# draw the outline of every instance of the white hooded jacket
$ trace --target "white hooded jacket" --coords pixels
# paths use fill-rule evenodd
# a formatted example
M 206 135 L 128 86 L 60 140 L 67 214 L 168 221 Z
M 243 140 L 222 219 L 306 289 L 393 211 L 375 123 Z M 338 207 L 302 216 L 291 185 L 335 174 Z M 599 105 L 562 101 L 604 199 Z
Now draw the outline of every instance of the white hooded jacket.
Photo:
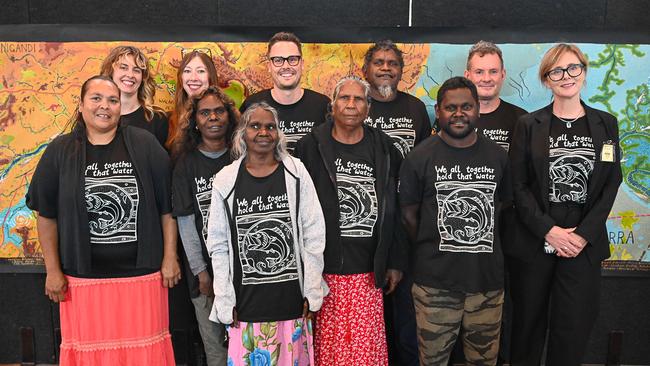
M 294 250 L 296 254 L 299 283 L 303 297 L 309 301 L 309 311 L 318 311 L 329 289 L 322 278 L 322 273 L 324 264 L 323 253 L 325 246 L 325 224 L 321 206 L 309 173 L 299 159 L 287 155 L 283 159 L 286 187 L 294 241 Z M 208 225 L 207 250 L 210 256 L 214 273 L 213 283 L 215 298 L 209 320 L 230 325 L 233 321 L 233 308 L 237 305 L 233 281 L 234 256 L 231 249 L 233 236 L 231 231 L 235 226 L 233 220 L 233 211 L 234 191 L 239 170 L 244 158 L 241 157 L 215 174 L 212 186 L 212 193 Z

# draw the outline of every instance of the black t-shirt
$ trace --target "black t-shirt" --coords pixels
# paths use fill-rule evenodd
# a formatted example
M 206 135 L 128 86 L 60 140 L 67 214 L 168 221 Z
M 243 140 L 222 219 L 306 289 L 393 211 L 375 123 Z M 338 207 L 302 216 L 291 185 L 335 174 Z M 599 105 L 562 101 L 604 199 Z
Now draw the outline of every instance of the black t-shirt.
M 570 129 L 567 123 L 552 115 L 549 137 L 549 200 L 551 207 L 549 214 L 555 219 L 557 225 L 564 227 L 570 227 L 576 225 L 575 220 L 579 215 L 587 198 L 587 191 L 595 160 L 595 151 L 585 115 L 572 122 Z M 555 248 L 545 242 L 544 251 L 548 254 L 555 254 Z
M 398 91 L 395 100 L 388 102 L 384 102 L 373 99 L 370 107 L 369 116 L 364 122 L 371 126 L 382 130 L 393 139 L 395 146 L 404 158 L 412 148 L 420 142 L 431 135 L 431 123 L 424 103 L 417 98 L 404 92 Z
M 477 126 L 477 130 L 485 136 L 498 144 L 507 151 L 509 151 L 513 130 L 517 121 L 520 116 L 527 113 L 525 110 L 507 102 L 501 100 L 497 109 L 489 113 L 481 113 Z
M 204 248 L 207 237 L 207 225 L 211 200 L 212 182 L 215 174 L 220 171 L 223 167 L 231 163 L 230 154 L 227 152 L 215 159 L 206 156 L 198 150 L 195 150 L 183 156 L 177 161 L 173 174 L 173 216 L 183 216 L 194 215 L 196 228 Z
M 279 121 L 279 128 L 285 133 L 287 140 L 287 150 L 292 153 L 298 140 L 308 133 L 315 127 L 325 122 L 327 113 L 327 107 L 331 100 L 326 96 L 308 89 L 304 89 L 304 93 L 301 99 L 294 104 L 286 105 L 277 102 L 273 99 L 270 88 L 249 96 L 240 107 L 240 111 L 243 112 L 252 104 L 264 101 L 277 110 Z
M 141 193 L 134 166 L 124 143 L 122 134 L 118 132 L 114 139 L 107 145 L 93 145 L 86 142 L 85 195 L 91 246 L 92 274 L 86 277 L 122 277 L 135 276 L 152 272 L 136 268 L 136 263 L 139 239 L 137 230 L 139 202 Z
M 495 143 L 479 135 L 476 144 L 466 148 L 455 148 L 445 143 L 439 136 L 435 136 L 416 147 L 403 162 L 400 173 L 400 189 L 399 196 L 401 206 L 419 205 L 419 217 L 415 253 L 414 281 L 425 286 L 467 292 L 483 292 L 503 288 L 503 258 L 498 227 L 501 202 L 510 199 L 511 194 L 509 186 L 507 168 L 507 153 Z
M 153 117 L 151 121 L 146 121 L 144 113 L 144 108 L 141 106 L 133 112 L 121 116 L 121 124 L 128 125 L 144 129 L 152 133 L 164 148 L 168 135 L 168 131 L 169 125 L 167 116 L 162 113 L 154 113 Z
M 363 139 L 355 144 L 343 144 L 331 138 L 335 152 L 335 170 L 339 203 L 339 222 L 343 253 L 342 274 L 353 274 L 373 272 L 373 262 L 377 241 L 376 224 L 378 216 L 378 199 L 376 189 L 376 171 L 373 145 L 369 136 L 365 133 Z
M 234 266 L 234 285 L 236 296 L 236 306 L 239 320 L 250 322 L 275 321 L 295 319 L 301 316 L 303 304 L 298 277 L 296 255 L 283 165 L 279 164 L 276 170 L 267 177 L 253 177 L 242 164 L 238 174 L 234 197 L 233 215 L 235 222 L 237 240 L 233 242 Z

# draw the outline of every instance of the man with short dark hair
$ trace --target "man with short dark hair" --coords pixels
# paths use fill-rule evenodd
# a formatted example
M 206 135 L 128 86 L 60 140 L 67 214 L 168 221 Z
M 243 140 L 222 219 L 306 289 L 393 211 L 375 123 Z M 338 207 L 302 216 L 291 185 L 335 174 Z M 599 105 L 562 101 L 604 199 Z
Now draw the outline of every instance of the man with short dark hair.
M 331 120 L 319 126 L 298 142 L 294 153 L 305 165 L 313 180 L 324 212 L 326 227 L 325 267 L 323 276 L 330 289 L 318 314 L 314 341 L 316 365 L 388 366 L 383 312 L 382 287 L 386 287 L 388 293 L 392 292 L 400 281 L 406 262 L 406 245 L 401 238 L 397 201 L 397 177 L 401 158 L 389 137 L 377 129 L 364 125 L 369 106 L 369 84 L 357 77 L 349 76 L 338 81 L 333 96 Z
M 381 130 L 390 136 L 401 155 L 405 157 L 413 147 L 431 135 L 431 123 L 424 103 L 417 98 L 409 94 L 398 90 L 397 87 L 402 77 L 404 63 L 402 51 L 390 40 L 381 40 L 368 49 L 364 57 L 363 73 L 365 78 L 371 86 L 370 93 L 372 100 L 369 115 L 365 123 Z M 412 280 L 408 268 L 401 282 L 386 307 L 387 313 L 393 312 L 388 317 L 393 320 L 387 324 L 389 344 L 394 346 L 399 363 L 403 366 L 418 366 L 418 355 L 415 316 L 411 292 Z
M 314 91 L 300 87 L 300 82 L 304 64 L 301 43 L 297 36 L 288 32 L 278 32 L 269 40 L 267 50 L 267 67 L 273 81 L 273 88 L 260 91 L 248 97 L 240 107 L 241 112 L 245 111 L 248 106 L 258 102 L 265 101 L 277 110 L 279 117 L 279 127 L 284 133 L 287 139 L 287 149 L 291 154 L 297 141 L 316 126 L 324 123 L 328 105 L 330 101 L 328 97 Z
M 476 85 L 479 97 L 480 109 L 480 117 L 476 127 L 482 133 L 508 151 L 513 130 L 519 116 L 528 113 L 521 108 L 502 100 L 500 94 L 506 75 L 501 49 L 492 42 L 480 41 L 473 45 L 468 54 L 466 70 L 463 75 Z
M 467 78 L 455 77 L 446 81 L 438 91 L 436 112 L 441 130 L 438 134 L 418 145 L 404 161 L 400 173 L 400 190 L 399 195 L 403 221 L 411 242 L 415 244 L 414 286 L 412 290 L 416 313 L 420 360 L 421 365 L 446 365 L 462 325 L 464 351 L 467 364 L 494 365 L 497 360 L 503 296 L 503 258 L 498 227 L 501 202 L 511 198 L 507 169 L 507 154 L 498 145 L 476 132 L 475 127 L 479 114 L 479 99 L 476 88 Z

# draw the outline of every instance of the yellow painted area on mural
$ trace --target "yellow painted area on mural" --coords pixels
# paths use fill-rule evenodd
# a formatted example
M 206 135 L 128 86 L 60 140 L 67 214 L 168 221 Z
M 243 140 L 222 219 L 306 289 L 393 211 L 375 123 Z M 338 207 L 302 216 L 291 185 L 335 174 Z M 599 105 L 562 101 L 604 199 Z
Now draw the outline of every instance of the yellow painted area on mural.
M 23 70 L 21 73 L 21 79 L 25 81 L 29 80 L 35 77 L 36 77 L 36 72 L 33 70 L 29 69 L 27 70 Z
M 610 250 L 611 254 L 609 260 L 634 260 L 635 256 L 629 252 L 625 246 L 619 245 L 615 245 L 610 243 Z
M 415 91 L 415 96 L 419 98 L 423 97 L 423 96 L 427 95 L 427 91 L 423 88 L 425 87 L 418 87 Z
M 636 224 L 639 220 L 636 213 L 633 211 L 622 211 L 617 214 L 622 217 L 621 218 L 621 227 L 626 230 L 632 231 L 633 229 L 634 224 Z

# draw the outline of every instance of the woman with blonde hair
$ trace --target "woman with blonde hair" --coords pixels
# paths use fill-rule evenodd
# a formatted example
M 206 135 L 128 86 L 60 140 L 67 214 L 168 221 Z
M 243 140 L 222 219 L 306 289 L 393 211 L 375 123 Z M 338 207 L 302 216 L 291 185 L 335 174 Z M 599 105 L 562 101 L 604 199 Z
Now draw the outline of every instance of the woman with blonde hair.
M 620 163 L 620 151 L 617 119 L 608 113 L 590 107 L 583 102 L 580 95 L 587 75 L 588 61 L 580 49 L 573 44 L 557 44 L 547 51 L 540 64 L 539 79 L 554 95 L 550 105 L 521 117 L 516 125 L 510 151 L 510 160 L 513 179 L 514 198 L 520 223 L 516 226 L 511 250 L 513 258 L 507 261 L 511 276 L 511 293 L 513 305 L 511 365 L 540 365 L 547 331 L 549 330 L 546 365 L 580 365 L 598 311 L 601 262 L 610 255 L 606 223 L 622 179 Z
M 163 110 L 154 105 L 154 98 L 156 86 L 147 57 L 141 50 L 133 46 L 122 45 L 114 48 L 104 60 L 102 64 L 100 74 L 111 78 L 116 84 L 120 90 L 121 98 L 121 123 L 145 129 L 152 133 L 163 147 L 168 137 L 168 122 L 167 117 Z
M 171 148 L 175 141 L 179 136 L 180 130 L 183 126 L 180 125 L 180 118 L 183 111 L 187 110 L 189 106 L 192 102 L 192 98 L 198 95 L 211 86 L 218 87 L 217 71 L 210 55 L 200 50 L 192 50 L 186 53 L 185 52 L 177 71 L 176 86 L 174 97 L 174 110 L 170 113 L 169 122 L 169 135 L 166 144 Z

